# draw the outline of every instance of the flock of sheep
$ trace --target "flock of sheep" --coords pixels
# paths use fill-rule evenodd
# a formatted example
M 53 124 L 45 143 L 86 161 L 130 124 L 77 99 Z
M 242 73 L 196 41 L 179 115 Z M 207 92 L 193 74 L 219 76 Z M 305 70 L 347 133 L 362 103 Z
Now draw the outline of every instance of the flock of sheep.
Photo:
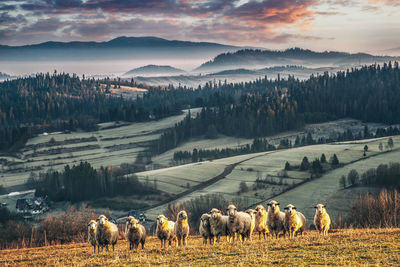
M 299 234 L 302 236 L 306 226 L 306 218 L 302 213 L 297 211 L 296 207 L 290 204 L 285 207 L 285 212 L 280 211 L 279 202 L 272 200 L 268 203 L 268 212 L 262 205 L 258 205 L 255 209 L 251 209 L 244 211 L 238 211 L 234 204 L 229 205 L 226 211 L 228 215 L 223 215 L 221 211 L 215 208 L 209 212 L 202 215 L 200 219 L 199 231 L 203 239 L 203 244 L 213 244 L 220 241 L 220 236 L 226 236 L 228 242 L 234 243 L 235 239 L 243 242 L 246 240 L 252 240 L 252 235 L 254 231 L 258 232 L 260 240 L 263 233 L 264 240 L 269 235 L 276 238 L 288 235 L 289 238 L 293 238 Z M 189 233 L 188 215 L 185 211 L 180 211 L 177 216 L 176 222 L 170 221 L 163 215 L 158 215 L 157 220 L 156 235 L 161 242 L 161 248 L 166 247 L 166 241 L 171 246 L 174 240 L 178 246 L 186 246 Z M 94 248 L 94 253 L 98 247 L 98 252 L 103 251 L 104 246 L 108 252 L 108 245 L 112 245 L 113 251 L 118 238 L 118 229 L 116 225 L 108 220 L 104 215 L 100 215 L 97 221 L 91 220 L 88 226 L 88 241 Z M 142 248 L 144 248 L 146 237 L 146 228 L 137 220 L 131 216 L 127 218 L 125 226 L 125 236 L 129 243 L 129 249 L 138 248 L 140 242 Z M 315 208 L 314 225 L 320 234 L 327 235 L 330 227 L 331 221 L 330 217 L 326 210 L 326 206 L 322 204 L 318 204 Z

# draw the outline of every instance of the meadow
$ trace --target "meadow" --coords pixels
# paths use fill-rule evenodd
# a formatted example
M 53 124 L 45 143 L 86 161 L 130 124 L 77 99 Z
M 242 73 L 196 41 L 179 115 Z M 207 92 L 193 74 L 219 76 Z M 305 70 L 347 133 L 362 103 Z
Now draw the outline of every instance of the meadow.
M 106 265 L 121 266 L 151 266 L 156 265 L 167 266 L 213 266 L 217 265 L 224 266 L 267 266 L 273 264 L 292 266 L 328 265 L 347 266 L 363 266 L 367 265 L 382 266 L 398 266 L 400 261 L 400 229 L 338 229 L 331 232 L 328 237 L 319 236 L 316 231 L 307 231 L 304 237 L 298 237 L 293 240 L 283 239 L 277 239 L 258 240 L 258 236 L 253 235 L 253 241 L 242 244 L 228 244 L 225 240 L 214 246 L 203 246 L 200 236 L 190 236 L 188 246 L 183 248 L 170 247 L 161 250 L 159 240 L 152 235 L 147 238 L 144 250 L 129 251 L 127 241 L 123 240 L 119 241 L 114 252 L 105 252 L 93 255 L 93 248 L 87 243 L 82 243 L 63 245 L 58 245 L 36 248 L 26 248 L 0 251 L 0 266 L 102 266 Z

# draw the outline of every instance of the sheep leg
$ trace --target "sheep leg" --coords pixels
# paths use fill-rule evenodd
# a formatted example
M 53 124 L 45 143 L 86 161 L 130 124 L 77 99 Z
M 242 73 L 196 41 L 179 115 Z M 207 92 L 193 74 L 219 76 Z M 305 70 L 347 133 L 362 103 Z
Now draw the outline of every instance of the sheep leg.
M 112 244 L 113 251 L 114 253 L 115 248 L 115 244 Z
M 183 239 L 183 246 L 186 246 L 186 236 L 184 236 Z
M 264 240 L 266 240 L 266 233 L 264 231 L 263 234 Z
M 145 240 L 142 240 L 141 243 L 142 249 L 144 249 Z
M 261 240 L 261 232 L 257 232 L 259 233 L 259 240 Z M 264 237 L 265 239 L 265 234 Z
M 178 238 L 178 246 L 181 246 L 181 238 Z

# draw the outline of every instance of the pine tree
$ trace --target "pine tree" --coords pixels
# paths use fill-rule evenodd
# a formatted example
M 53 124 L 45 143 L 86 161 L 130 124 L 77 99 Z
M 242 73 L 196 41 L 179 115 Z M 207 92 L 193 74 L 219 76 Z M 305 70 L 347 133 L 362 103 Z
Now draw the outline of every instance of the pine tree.
M 310 166 L 310 164 L 307 157 L 305 156 L 302 161 L 300 167 L 300 169 L 301 171 L 308 170 Z

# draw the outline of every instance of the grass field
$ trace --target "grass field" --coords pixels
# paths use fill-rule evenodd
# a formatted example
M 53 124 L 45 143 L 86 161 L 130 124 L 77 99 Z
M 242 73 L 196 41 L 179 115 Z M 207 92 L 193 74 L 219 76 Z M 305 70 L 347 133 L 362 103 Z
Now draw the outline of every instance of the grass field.
M 308 146 L 283 150 L 244 155 L 199 163 L 195 163 L 153 171 L 138 173 L 139 178 L 143 180 L 147 178 L 151 181 L 157 179 L 158 189 L 171 194 L 181 193 L 186 190 L 185 186 L 189 180 L 203 182 L 215 177 L 217 171 L 222 172 L 223 168 L 233 164 L 237 164 L 230 173 L 223 178 L 198 190 L 188 193 L 175 201 L 182 202 L 204 194 L 221 193 L 228 201 L 240 197 L 246 200 L 249 206 L 275 197 L 283 206 L 291 203 L 297 206 L 306 215 L 308 219 L 312 219 L 313 206 L 318 203 L 330 202 L 337 204 L 330 207 L 334 215 L 334 221 L 339 212 L 349 211 L 349 199 L 341 199 L 338 193 L 342 191 L 339 185 L 339 180 L 342 175 L 347 175 L 351 169 L 356 169 L 360 174 L 370 168 L 375 168 L 381 163 L 400 162 L 400 150 L 380 152 L 378 146 L 380 142 L 387 143 L 387 137 L 376 139 L 370 139 L 355 143 L 349 142 Z M 279 177 L 279 172 L 283 170 L 286 160 L 292 165 L 299 165 L 303 157 L 307 156 L 310 161 L 320 157 L 324 152 L 328 160 L 334 153 L 345 166 L 327 172 L 320 178 L 308 181 L 310 172 L 288 171 L 288 177 Z M 250 191 L 238 195 L 239 183 L 243 181 L 251 188 L 257 177 L 272 179 L 277 182 L 281 180 L 283 184 L 272 184 L 262 190 Z M 164 204 L 146 211 L 146 214 L 152 218 L 163 212 L 168 204 Z M 369 148 L 366 158 L 363 155 L 363 147 L 367 144 Z M 395 144 L 400 144 L 400 135 L 393 138 Z M 291 187 L 301 183 L 304 183 L 290 190 Z M 359 195 L 355 193 L 353 200 Z M 192 185 L 197 185 L 195 181 Z
M 38 248 L 7 250 L 0 251 L 0 266 L 140 266 L 166 265 L 173 266 L 267 266 L 273 264 L 288 266 L 332 265 L 341 266 L 398 266 L 400 262 L 400 229 L 362 229 L 356 230 L 351 229 L 347 230 L 336 230 L 327 237 L 321 237 L 314 231 L 307 231 L 304 237 L 299 237 L 292 240 L 285 239 L 260 241 L 255 235 L 253 241 L 234 245 L 228 244 L 224 241 L 214 246 L 202 246 L 202 239 L 198 236 L 190 236 L 187 247 L 183 248 L 170 247 L 166 249 L 160 249 L 159 240 L 152 236 L 147 238 L 144 250 L 128 251 L 128 243 L 124 240 L 120 240 L 116 247 L 115 252 L 104 252 L 93 256 L 93 249 L 87 243 L 51 246 Z
M 109 128 L 106 126 L 116 126 L 116 123 L 110 124 L 102 124 L 99 131 L 89 132 L 57 133 L 46 135 L 42 135 L 29 139 L 25 147 L 18 152 L 13 156 L 8 155 L 0 156 L 0 160 L 6 160 L 8 164 L 0 164 L 0 185 L 7 187 L 22 185 L 28 178 L 31 172 L 37 173 L 44 172 L 50 168 L 58 170 L 63 169 L 66 164 L 79 164 L 80 161 L 87 161 L 96 168 L 103 166 L 118 166 L 123 163 L 134 163 L 139 153 L 149 148 L 149 142 L 150 142 L 158 139 L 163 130 L 172 127 L 186 116 L 187 110 L 180 115 L 170 117 L 156 121 L 137 123 L 128 123 L 120 122 L 121 127 L 113 128 Z M 194 116 L 200 109 L 191 109 Z M 54 144 L 49 143 L 52 138 L 56 143 Z

